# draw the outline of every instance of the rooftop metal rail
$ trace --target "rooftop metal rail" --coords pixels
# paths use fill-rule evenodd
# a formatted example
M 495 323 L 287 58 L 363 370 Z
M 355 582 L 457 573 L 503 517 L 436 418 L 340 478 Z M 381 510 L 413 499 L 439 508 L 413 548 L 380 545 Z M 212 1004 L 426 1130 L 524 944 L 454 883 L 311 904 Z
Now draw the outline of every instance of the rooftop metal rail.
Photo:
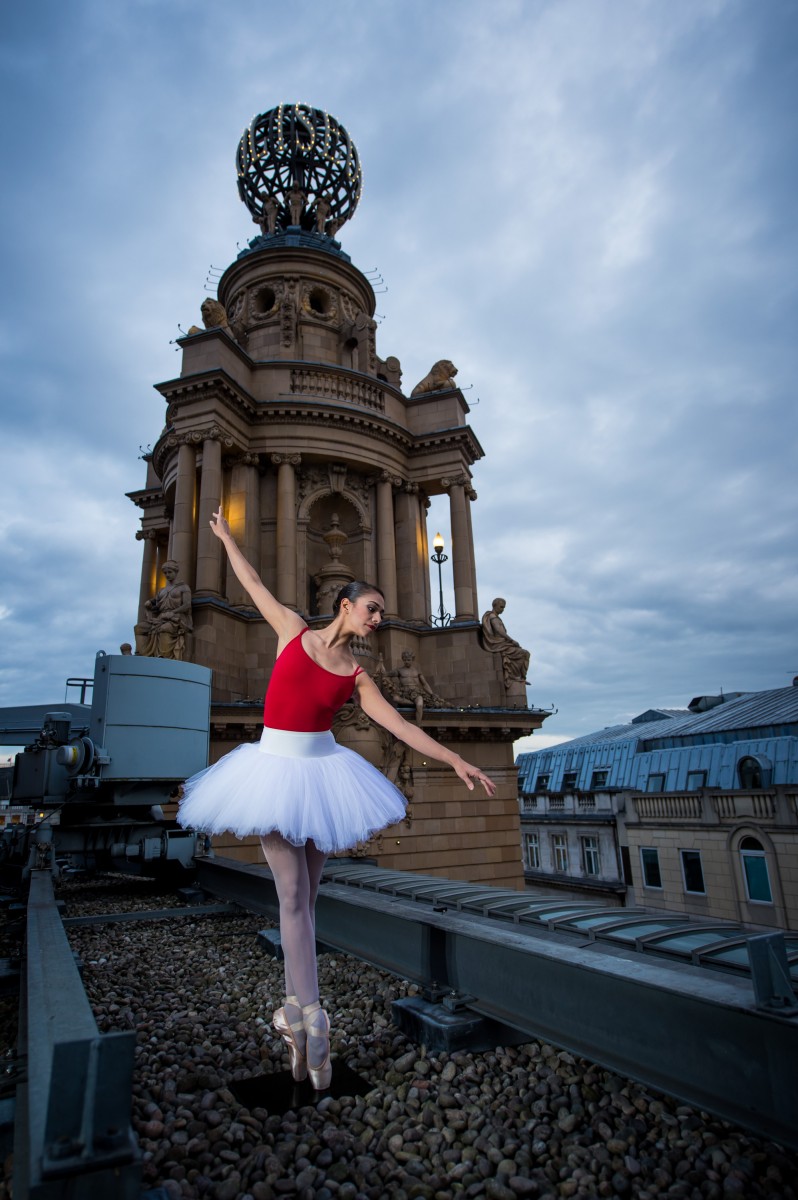
M 410 980 L 459 994 L 467 1009 L 585 1056 L 595 1062 L 792 1147 L 798 1147 L 798 1023 L 788 1002 L 781 1011 L 755 996 L 750 977 L 706 969 L 683 959 L 641 953 L 628 939 L 612 940 L 626 917 L 645 926 L 646 914 L 615 909 L 612 915 L 595 903 L 529 898 L 517 893 L 333 860 L 327 867 L 317 903 L 317 939 Z M 199 884 L 214 895 L 274 917 L 279 909 L 273 881 L 268 868 L 218 858 L 197 860 Z M 600 941 L 596 928 L 573 929 L 575 918 L 589 913 L 615 927 Z M 714 929 L 711 943 L 717 952 L 718 932 Z
M 140 1156 L 131 1125 L 132 1089 L 135 1033 L 99 1033 L 55 902 L 50 870 L 32 871 L 27 913 L 25 964 L 20 991 L 20 1052 L 27 1057 L 27 1078 L 17 1087 L 14 1157 L 14 1194 L 17 1200 L 55 1200 L 68 1195 L 71 1200 L 136 1200 L 140 1193 Z

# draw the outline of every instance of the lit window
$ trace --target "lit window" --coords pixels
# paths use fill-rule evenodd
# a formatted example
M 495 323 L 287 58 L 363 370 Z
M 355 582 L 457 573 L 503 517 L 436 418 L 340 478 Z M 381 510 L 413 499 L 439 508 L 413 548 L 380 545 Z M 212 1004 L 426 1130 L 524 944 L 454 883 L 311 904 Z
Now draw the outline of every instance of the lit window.
M 554 834 L 551 839 L 552 851 L 555 870 L 561 873 L 568 873 L 568 851 L 566 834 Z
M 706 894 L 700 852 L 695 850 L 680 850 L 685 891 L 694 894 Z
M 536 870 L 540 868 L 540 857 L 539 834 L 524 834 L 525 861 L 527 869 L 532 870 Z
M 537 776 L 536 787 L 538 791 L 548 791 L 550 776 L 549 774 L 542 774 Z
M 748 899 L 752 902 L 769 904 L 773 904 L 767 861 L 764 849 L 759 841 L 752 837 L 745 837 L 740 844 L 740 854 Z
M 576 788 L 578 772 L 576 771 L 569 771 L 564 773 L 562 787 L 564 791 L 571 791 Z
M 687 772 L 686 791 L 700 790 L 706 786 L 707 772 L 704 770 L 695 770 Z
M 644 886 L 651 888 L 662 889 L 662 882 L 657 848 L 642 847 L 640 851 Z
M 664 773 L 653 773 L 648 776 L 646 787 L 647 792 L 654 793 L 658 793 L 664 791 L 665 787 L 665 777 Z
M 582 865 L 584 873 L 589 876 L 598 876 L 600 873 L 600 865 L 599 844 L 597 836 L 584 836 L 580 838 L 581 846 L 581 851 Z
M 591 782 L 591 790 L 595 790 L 606 786 L 609 775 L 609 769 L 600 769 L 593 771 Z

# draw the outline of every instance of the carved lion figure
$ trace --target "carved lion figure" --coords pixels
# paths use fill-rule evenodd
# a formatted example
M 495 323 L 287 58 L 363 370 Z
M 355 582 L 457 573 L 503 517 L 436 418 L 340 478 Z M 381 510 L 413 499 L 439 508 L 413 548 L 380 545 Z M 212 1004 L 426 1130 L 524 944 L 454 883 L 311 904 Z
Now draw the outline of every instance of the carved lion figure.
M 204 329 L 219 328 L 230 328 L 224 306 L 218 300 L 208 297 L 202 302 L 201 311 Z M 192 325 L 187 333 L 191 335 L 202 332 L 199 327 Z
M 411 392 L 411 396 L 415 396 L 438 391 L 450 390 L 456 388 L 454 377 L 457 373 L 457 369 L 450 360 L 439 360 L 433 366 L 427 376 L 418 383 Z

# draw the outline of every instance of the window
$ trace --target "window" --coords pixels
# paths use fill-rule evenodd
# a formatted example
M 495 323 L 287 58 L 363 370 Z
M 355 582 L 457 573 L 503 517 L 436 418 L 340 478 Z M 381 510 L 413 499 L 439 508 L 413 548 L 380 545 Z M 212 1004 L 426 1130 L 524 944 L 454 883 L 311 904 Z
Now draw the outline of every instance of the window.
M 538 806 L 538 802 L 537 797 L 533 795 L 525 794 L 522 799 L 523 807 L 523 812 L 530 812 L 536 810 Z
M 524 834 L 524 841 L 525 863 L 527 869 L 532 870 L 536 870 L 540 868 L 540 859 L 539 834 Z
M 769 904 L 773 904 L 767 861 L 764 849 L 759 841 L 752 837 L 745 837 L 740 844 L 740 854 L 748 899 L 752 902 Z
M 660 889 L 663 887 L 662 882 L 657 848 L 652 848 L 642 847 L 640 851 L 643 879 L 645 887 Z
M 547 791 L 549 786 L 550 774 L 539 774 L 536 781 L 536 789 L 539 791 Z
M 651 773 L 648 777 L 646 787 L 647 792 L 652 793 L 658 793 L 665 790 L 665 777 L 664 773 Z
M 552 853 L 555 871 L 562 873 L 568 873 L 568 851 L 566 834 L 553 834 L 551 838 Z
M 593 771 L 591 782 L 591 790 L 595 790 L 606 786 L 609 775 L 609 769 L 599 769 Z
M 690 791 L 703 789 L 706 785 L 707 773 L 705 770 L 694 770 L 687 773 L 686 790 Z
M 564 791 L 572 791 L 576 788 L 578 772 L 576 771 L 568 771 L 564 773 L 562 787 Z
M 743 756 L 736 765 L 741 789 L 760 789 L 771 785 L 772 770 L 763 765 L 759 758 L 752 756 Z
M 592 876 L 598 876 L 600 873 L 600 861 L 598 837 L 594 836 L 584 836 L 580 838 L 581 846 L 581 851 L 582 867 L 585 875 Z
M 680 850 L 685 891 L 694 894 L 706 894 L 700 852 L 695 850 Z

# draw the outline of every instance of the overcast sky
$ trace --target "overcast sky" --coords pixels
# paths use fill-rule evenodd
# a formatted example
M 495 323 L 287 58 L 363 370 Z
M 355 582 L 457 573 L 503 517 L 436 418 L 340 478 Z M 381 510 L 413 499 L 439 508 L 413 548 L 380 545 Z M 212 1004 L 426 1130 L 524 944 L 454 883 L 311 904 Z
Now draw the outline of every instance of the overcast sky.
M 209 267 L 225 268 L 256 230 L 237 195 L 233 153 L 252 114 L 297 99 L 328 110 L 346 126 L 358 146 L 366 179 L 361 206 L 339 236 L 356 266 L 380 271 L 378 352 L 401 358 L 407 392 L 439 357 L 455 360 L 485 458 L 474 467 L 474 516 L 481 611 L 503 594 L 508 632 L 532 651 L 530 702 L 557 709 L 534 740 L 535 748 L 627 720 L 651 705 L 683 706 L 698 693 L 788 686 L 798 670 L 796 638 L 796 112 L 798 108 L 798 4 L 789 0 L 294 0 L 290 6 L 270 0 L 72 0 L 67 5 L 30 0 L 5 8 L 2 22 L 3 252 L 0 704 L 61 702 L 67 675 L 92 675 L 94 653 L 132 639 L 140 574 L 139 512 L 123 495 L 145 482 L 139 454 L 163 428 L 164 404 L 152 385 L 178 373 L 173 337 L 198 319 Z

